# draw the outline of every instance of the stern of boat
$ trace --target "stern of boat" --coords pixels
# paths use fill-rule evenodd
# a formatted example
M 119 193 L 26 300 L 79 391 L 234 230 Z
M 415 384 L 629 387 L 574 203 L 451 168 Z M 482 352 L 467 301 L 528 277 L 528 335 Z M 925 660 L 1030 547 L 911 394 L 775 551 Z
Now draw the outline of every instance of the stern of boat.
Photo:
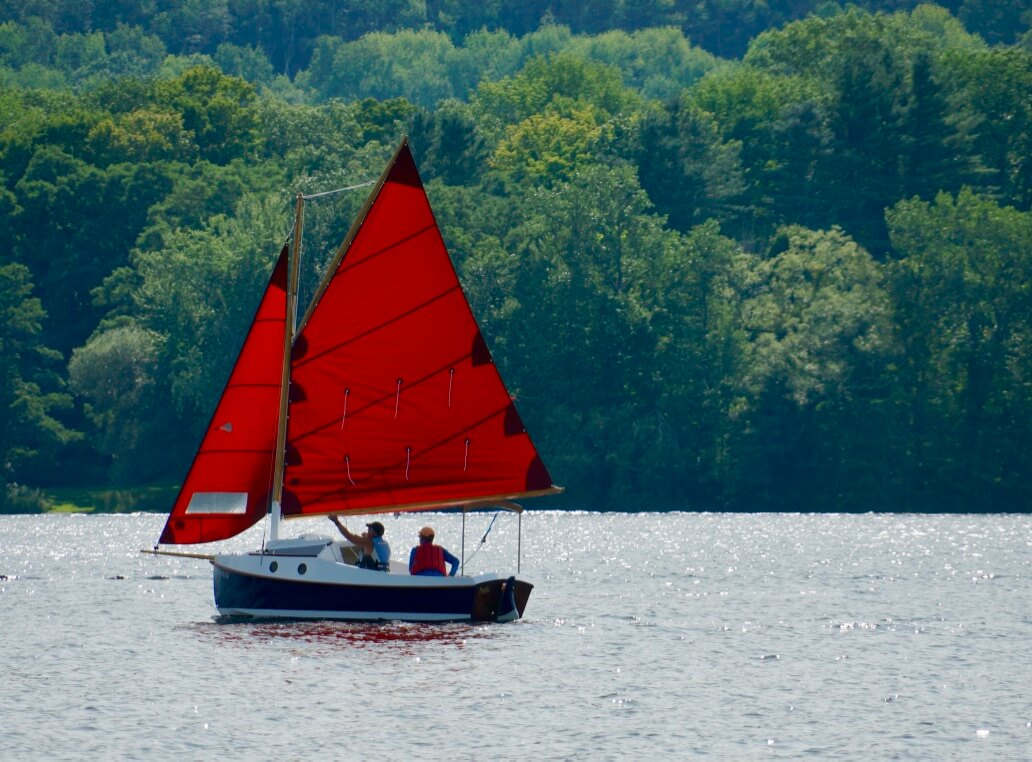
M 471 617 L 474 621 L 491 622 L 508 622 L 521 618 L 527 604 L 533 585 L 514 576 L 507 579 L 495 579 L 478 584 L 475 590 Z

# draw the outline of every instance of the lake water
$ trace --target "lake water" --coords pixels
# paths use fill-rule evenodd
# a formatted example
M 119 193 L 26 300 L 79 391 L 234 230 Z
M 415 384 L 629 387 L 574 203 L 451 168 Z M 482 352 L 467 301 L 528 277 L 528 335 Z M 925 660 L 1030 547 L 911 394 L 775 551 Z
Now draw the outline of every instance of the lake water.
M 265 624 L 219 622 L 212 602 L 210 566 L 205 561 L 140 555 L 155 541 L 165 518 L 157 515 L 0 516 L 0 760 L 109 758 L 294 759 L 415 758 L 469 760 L 534 758 L 600 760 L 679 758 L 1032 759 L 1032 517 L 1008 515 L 611 514 L 530 512 L 523 516 L 522 574 L 536 584 L 523 621 L 498 626 L 317 623 Z M 454 515 L 388 517 L 385 522 L 396 556 L 406 555 L 420 525 L 433 522 L 441 542 L 458 554 L 462 519 Z M 516 519 L 503 514 L 468 568 L 471 573 L 507 566 L 516 558 Z M 467 526 L 467 558 L 489 523 L 490 515 L 472 515 Z M 260 525 L 219 549 L 253 550 L 262 542 Z M 334 531 L 326 521 L 287 524 L 287 533 Z

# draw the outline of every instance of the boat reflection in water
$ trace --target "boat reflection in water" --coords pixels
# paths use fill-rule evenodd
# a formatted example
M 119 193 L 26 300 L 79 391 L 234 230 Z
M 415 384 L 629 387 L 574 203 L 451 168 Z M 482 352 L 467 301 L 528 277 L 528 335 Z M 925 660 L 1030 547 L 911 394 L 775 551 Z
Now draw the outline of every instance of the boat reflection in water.
M 237 618 L 217 616 L 211 622 L 192 625 L 190 629 L 218 643 L 237 646 L 242 645 L 257 646 L 286 642 L 308 645 L 360 647 L 367 646 L 401 646 L 427 644 L 462 647 L 470 640 L 481 640 L 493 637 L 492 628 L 486 624 L 450 623 L 435 624 L 400 622 L 367 623 L 334 621 L 241 621 Z

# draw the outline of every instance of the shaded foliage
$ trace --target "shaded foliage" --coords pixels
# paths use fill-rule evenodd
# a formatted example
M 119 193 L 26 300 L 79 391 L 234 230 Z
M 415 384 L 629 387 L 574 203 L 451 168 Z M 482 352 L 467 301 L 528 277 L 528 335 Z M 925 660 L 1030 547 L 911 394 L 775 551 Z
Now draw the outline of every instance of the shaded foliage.
M 1025 17 L 965 0 L 945 7 L 893 2 L 887 12 L 796 3 L 706 0 L 688 12 L 674 2 L 509 3 L 210 0 L 194 3 L 0 2 L 0 343 L 4 360 L 1 445 L 5 482 L 44 485 L 77 478 L 170 483 L 180 479 L 218 394 L 278 248 L 289 233 L 293 194 L 359 186 L 377 177 L 403 134 L 409 135 L 446 240 L 486 337 L 569 504 L 603 508 L 785 509 L 830 510 L 1030 509 L 1030 251 L 1032 64 Z M 308 202 L 301 298 L 305 299 L 365 199 L 361 189 Z
M 39 299 L 32 296 L 33 286 L 28 268 L 20 264 L 0 265 L 0 355 L 5 359 L 0 374 L 0 465 L 3 487 L 0 491 L 0 511 L 4 508 L 8 494 L 7 485 L 25 480 L 39 483 L 40 479 L 53 479 L 46 459 L 82 437 L 80 433 L 67 427 L 61 418 L 61 412 L 71 407 L 72 401 L 58 372 L 61 356 L 44 344 L 42 333 L 43 310 Z

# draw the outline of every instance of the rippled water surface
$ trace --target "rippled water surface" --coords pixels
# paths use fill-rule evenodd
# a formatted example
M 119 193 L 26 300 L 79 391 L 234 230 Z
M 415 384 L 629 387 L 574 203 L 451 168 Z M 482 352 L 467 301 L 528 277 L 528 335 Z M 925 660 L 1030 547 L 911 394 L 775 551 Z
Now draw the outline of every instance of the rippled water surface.
M 621 514 L 530 512 L 523 519 L 522 574 L 536 584 L 524 620 L 502 626 L 220 623 L 212 604 L 210 566 L 202 560 L 143 556 L 164 524 L 161 516 L 0 516 L 0 759 L 116 758 L 349 759 L 372 756 L 441 759 L 829 758 L 1032 759 L 1032 516 Z M 516 521 L 503 515 L 468 568 L 471 573 L 510 566 L 516 555 Z M 396 555 L 406 554 L 426 516 L 402 516 L 384 521 Z M 458 553 L 462 525 L 457 514 L 430 517 L 443 544 Z M 467 524 L 467 557 L 478 543 L 491 515 L 478 515 Z M 261 544 L 260 526 L 218 549 L 250 550 Z M 288 532 L 333 530 L 326 522 L 287 525 Z

